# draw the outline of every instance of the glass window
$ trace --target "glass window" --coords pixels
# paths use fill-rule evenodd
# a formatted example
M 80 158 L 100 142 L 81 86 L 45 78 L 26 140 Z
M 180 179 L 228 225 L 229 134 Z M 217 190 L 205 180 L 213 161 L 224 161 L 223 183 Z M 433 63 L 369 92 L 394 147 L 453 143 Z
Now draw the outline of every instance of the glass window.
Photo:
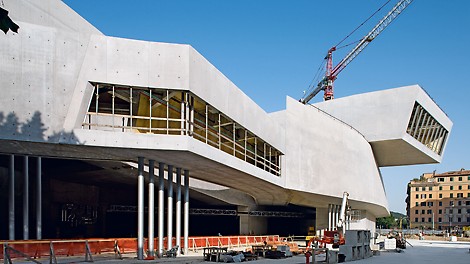
M 421 198 L 424 199 L 426 198 L 426 194 L 421 194 Z
M 426 191 L 426 187 L 422 187 L 422 191 Z
M 429 194 L 429 198 L 432 198 L 432 194 Z
M 454 177 L 450 177 L 450 180 L 451 182 L 454 181 Z
M 454 206 L 454 201 L 450 201 L 449 204 L 450 206 Z
M 415 210 L 415 214 L 419 214 L 419 210 Z
M 440 206 L 442 206 L 442 202 L 440 200 L 439 205 Z
M 427 210 L 427 214 L 432 214 L 432 210 Z
M 415 218 L 415 222 L 418 222 L 418 218 Z
M 470 192 L 468 192 L 467 194 L 467 198 L 468 196 L 470 199 Z
M 442 214 L 442 209 L 439 209 L 438 212 L 438 214 Z
M 450 193 L 450 198 L 453 198 L 453 193 Z
M 416 199 L 419 199 L 419 194 L 416 194 Z
M 453 190 L 454 188 L 454 186 L 450 186 L 450 190 Z
M 442 186 L 439 186 L 439 190 L 442 190 Z
M 458 181 L 462 181 L 462 177 L 458 177 Z
M 418 102 L 415 102 L 409 121 L 406 131 L 408 134 L 436 153 L 441 154 L 444 145 L 447 138 L 448 132 L 434 117 L 429 114 L 427 110 L 422 107 Z
M 432 221 L 432 219 L 430 218 L 428 218 L 428 222 L 431 223 Z
M 438 220 L 438 222 L 442 222 L 442 218 L 439 217 Z
M 420 205 L 422 206 L 426 206 L 426 202 L 421 202 Z
M 463 193 L 457 193 L 457 198 L 462 198 L 463 197 Z
M 427 205 L 429 206 L 433 206 L 433 202 L 428 202 Z
M 462 186 L 460 184 L 458 187 L 459 190 L 462 190 Z
M 416 202 L 415 205 L 418 206 L 419 206 L 419 202 Z
M 247 162 L 279 177 L 281 170 L 280 164 L 282 153 L 213 107 L 189 92 L 167 89 L 143 87 L 132 87 L 120 85 L 93 83 L 93 91 L 90 104 L 82 125 L 82 129 L 88 129 L 121 132 L 189 136 Z
M 421 214 L 425 214 L 425 210 L 421 210 Z
M 461 206 L 462 204 L 462 202 L 460 201 L 458 201 L 458 206 Z
M 456 213 L 461 214 L 461 209 L 458 209 L 458 212 Z
M 417 187 L 416 186 L 415 191 L 419 191 L 419 187 Z
M 429 191 L 432 191 L 433 187 L 431 185 L 429 188 Z
M 442 198 L 442 194 L 439 194 L 439 198 Z
M 438 178 L 438 182 L 444 182 L 444 178 L 440 178 L 442 177 Z
M 458 222 L 461 222 L 461 218 L 459 216 L 457 219 Z
M 425 218 L 421 218 L 421 222 L 425 223 L 423 222 L 425 222 Z

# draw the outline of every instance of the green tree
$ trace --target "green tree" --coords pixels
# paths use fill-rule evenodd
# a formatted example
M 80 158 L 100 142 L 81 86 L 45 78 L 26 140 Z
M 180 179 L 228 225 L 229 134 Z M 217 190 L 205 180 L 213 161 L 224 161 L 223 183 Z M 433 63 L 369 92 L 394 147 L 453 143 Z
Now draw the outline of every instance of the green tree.
M 396 223 L 395 218 L 391 215 L 390 215 L 387 217 L 377 218 L 376 221 L 376 226 L 379 227 L 389 229 L 395 227 L 396 227 Z

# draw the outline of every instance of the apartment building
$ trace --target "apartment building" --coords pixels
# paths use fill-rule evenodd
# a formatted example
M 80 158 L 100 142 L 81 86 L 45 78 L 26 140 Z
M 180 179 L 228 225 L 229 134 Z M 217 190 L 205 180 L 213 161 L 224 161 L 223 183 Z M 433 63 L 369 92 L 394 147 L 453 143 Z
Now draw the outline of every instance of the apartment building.
M 470 226 L 470 170 L 462 169 L 458 171 L 451 171 L 439 174 L 433 173 L 425 173 L 419 178 L 414 179 L 409 182 L 407 189 L 408 196 L 406 200 L 407 204 L 407 214 L 409 218 L 410 228 L 419 228 L 445 230 L 458 230 L 465 226 Z

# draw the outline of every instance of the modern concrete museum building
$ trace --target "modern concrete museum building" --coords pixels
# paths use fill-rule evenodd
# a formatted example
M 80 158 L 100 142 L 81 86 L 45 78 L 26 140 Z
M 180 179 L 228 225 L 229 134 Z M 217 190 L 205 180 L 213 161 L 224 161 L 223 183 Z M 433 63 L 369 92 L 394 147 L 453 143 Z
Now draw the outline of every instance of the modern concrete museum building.
M 105 36 L 61 1 L 18 0 L 5 2 L 10 16 L 20 27 L 19 34 L 10 33 L 0 36 L 0 82 L 2 93 L 0 100 L 0 194 L 0 239 L 23 238 L 21 226 L 45 238 L 137 236 L 142 227 L 144 211 L 154 212 L 152 204 L 155 199 L 155 213 L 165 224 L 159 222 L 158 232 L 179 231 L 183 217 L 189 235 L 238 234 L 306 234 L 309 227 L 314 226 L 317 230 L 335 227 L 343 192 L 348 192 L 351 209 L 348 228 L 375 230 L 375 218 L 388 215 L 388 205 L 379 167 L 432 163 L 440 163 L 452 125 L 451 121 L 422 88 L 416 85 L 357 95 L 311 105 L 304 105 L 287 96 L 285 110 L 268 114 L 190 45 L 149 42 Z M 152 200 L 153 194 L 145 184 L 155 182 L 158 195 Z M 176 225 L 170 224 L 176 214 Z

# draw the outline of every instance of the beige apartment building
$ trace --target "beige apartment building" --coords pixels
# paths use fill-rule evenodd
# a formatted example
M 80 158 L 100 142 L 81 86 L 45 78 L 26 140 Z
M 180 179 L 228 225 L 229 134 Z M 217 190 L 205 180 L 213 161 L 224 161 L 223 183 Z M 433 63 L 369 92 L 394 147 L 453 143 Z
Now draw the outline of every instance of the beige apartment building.
M 470 226 L 470 170 L 462 169 L 458 171 L 451 171 L 440 174 L 432 173 L 425 173 L 418 179 L 414 179 L 409 182 L 407 190 L 408 196 L 406 200 L 407 204 L 407 214 L 409 218 L 410 228 L 420 228 L 442 230 L 460 230 L 465 226 Z

